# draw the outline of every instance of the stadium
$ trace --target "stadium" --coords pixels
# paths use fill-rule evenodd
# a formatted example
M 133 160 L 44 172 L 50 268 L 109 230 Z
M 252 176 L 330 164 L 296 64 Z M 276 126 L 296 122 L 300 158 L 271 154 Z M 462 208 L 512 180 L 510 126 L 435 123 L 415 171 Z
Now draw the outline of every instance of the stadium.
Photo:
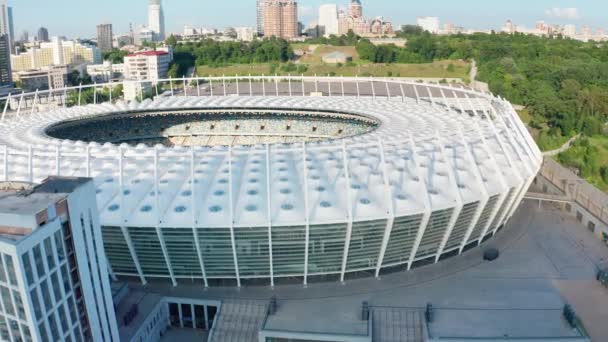
M 166 90 L 142 101 L 118 98 L 98 100 L 97 92 L 116 85 L 94 85 L 9 96 L 0 125 L 0 179 L 38 183 L 50 175 L 94 177 L 97 187 L 97 199 L 103 230 L 105 251 L 114 275 L 146 282 L 199 283 L 205 286 L 330 281 L 343 281 L 357 277 L 377 277 L 387 272 L 405 271 L 463 253 L 495 235 L 512 216 L 541 166 L 542 155 L 510 103 L 493 95 L 463 87 L 381 79 L 276 76 L 163 80 Z M 67 104 L 67 97 L 91 86 L 95 88 L 95 104 Z

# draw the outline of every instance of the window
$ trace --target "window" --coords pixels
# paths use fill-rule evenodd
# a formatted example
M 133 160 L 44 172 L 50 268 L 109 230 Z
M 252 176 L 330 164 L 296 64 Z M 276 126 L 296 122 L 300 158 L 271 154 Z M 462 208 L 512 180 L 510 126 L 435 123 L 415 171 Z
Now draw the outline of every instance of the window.
M 20 294 L 18 291 L 14 290 L 12 291 L 15 304 L 19 319 L 26 320 L 25 312 L 22 299 Z
M 58 309 L 57 311 L 59 315 L 59 318 L 64 334 L 69 332 L 69 324 L 67 320 L 67 317 L 64 309 L 65 309 L 63 305 L 61 305 Z
M 49 340 L 45 324 L 43 323 L 42 321 L 38 327 L 41 337 L 41 341 L 46 342 L 50 341 Z
M 34 259 L 36 266 L 38 277 L 41 278 L 45 275 L 45 271 L 44 264 L 42 258 L 42 254 L 40 249 L 40 245 L 38 245 L 33 248 Z
M 9 320 L 9 325 L 11 333 L 13 336 L 13 340 L 16 341 L 22 341 L 22 338 L 19 327 L 19 323 L 17 321 L 10 319 Z
M 58 341 L 60 340 L 59 331 L 57 327 L 56 320 L 54 313 L 51 313 L 48 317 L 48 321 L 53 339 L 54 341 Z
M 55 296 L 55 301 L 57 302 L 61 300 L 63 296 L 61 290 L 58 278 L 58 274 L 57 271 L 56 271 L 51 274 L 51 282 L 53 290 L 53 292 Z
M 76 326 L 73 330 L 73 332 L 75 339 L 76 342 L 82 342 L 82 338 L 81 331 L 79 326 Z
M 47 263 L 49 270 L 53 269 L 55 266 L 55 261 L 53 253 L 53 248 L 51 238 L 49 237 L 44 240 L 44 246 Z
M 582 220 L 583 216 L 581 212 L 577 211 L 576 216 L 577 221 L 582 222 Z
M 70 296 L 67 301 L 67 303 L 69 310 L 70 318 L 73 322 L 77 321 L 76 307 L 75 304 L 73 297 Z
M 57 255 L 59 260 L 59 263 L 62 263 L 65 259 L 65 252 L 63 244 L 61 231 L 57 231 L 54 235 L 55 243 L 57 251 Z
M 0 286 L 0 296 L 1 296 L 4 307 L 5 312 L 11 315 L 15 315 L 15 313 L 11 296 L 10 292 L 8 288 L 3 286 Z
M 0 315 L 0 337 L 1 337 L 3 341 L 10 341 L 10 335 L 8 329 L 7 323 L 5 317 L 2 315 Z
M 6 263 L 6 267 L 10 284 L 14 286 L 17 286 L 17 280 L 15 272 L 13 260 L 11 255 L 4 254 L 4 258 Z
M 69 275 L 67 269 L 67 265 L 65 264 L 63 264 L 61 268 L 61 272 L 63 283 L 65 293 L 67 296 L 71 290 L 70 280 Z
M 6 283 L 7 281 L 4 268 L 4 265 L 2 261 L 1 254 L 0 257 L 0 281 L 4 282 Z
M 36 320 L 40 320 L 42 317 L 42 313 L 39 300 L 38 293 L 37 289 L 35 288 L 30 291 L 30 295 L 34 309 Z
M 33 271 L 30 259 L 29 252 L 26 252 L 21 256 L 26 276 L 27 281 L 29 286 L 33 285 L 35 280 L 34 279 Z
M 42 297 L 45 304 L 45 309 L 46 307 L 47 312 L 52 310 L 53 308 L 51 295 L 49 291 L 47 280 L 46 279 L 40 284 Z
M 596 226 L 594 222 L 590 221 L 589 221 L 587 226 L 588 230 L 592 232 L 593 234 L 595 231 Z

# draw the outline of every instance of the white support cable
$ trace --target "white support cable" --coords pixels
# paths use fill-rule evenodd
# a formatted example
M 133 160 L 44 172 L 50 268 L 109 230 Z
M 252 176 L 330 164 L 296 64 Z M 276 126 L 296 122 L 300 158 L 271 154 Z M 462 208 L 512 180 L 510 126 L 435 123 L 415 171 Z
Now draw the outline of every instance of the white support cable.
M 173 83 L 173 79 L 171 79 L 169 80 L 170 86 L 171 97 L 174 97 L 174 90 Z
M 308 283 L 308 275 L 309 253 L 310 231 L 310 215 L 308 183 L 308 176 L 307 155 L 306 142 L 303 140 L 302 145 L 303 179 L 302 183 L 304 195 L 305 224 L 305 245 L 304 268 L 304 276 L 303 283 L 306 287 Z
M 265 147 L 266 155 L 266 182 L 267 204 L 268 232 L 269 259 L 271 288 L 272 286 L 274 289 L 274 276 L 273 255 L 272 232 L 272 216 L 271 185 L 270 187 L 271 181 L 270 146 L 267 142 Z
M 435 107 L 436 105 L 435 101 L 433 99 L 433 95 L 431 91 L 429 86 L 427 85 L 426 84 L 426 88 L 429 98 L 429 100 L 432 106 Z
M 420 98 L 419 93 L 417 89 L 417 85 L 414 84 L 413 87 L 416 98 L 416 103 L 419 104 L 420 102 Z
M 378 146 L 380 157 L 380 166 L 382 170 L 383 181 L 386 195 L 387 211 L 387 221 L 379 254 L 376 267 L 375 276 L 378 279 L 382 265 L 392 230 L 395 218 L 392 190 L 389 179 L 384 147 L 382 140 L 378 138 Z
M 33 115 L 35 111 L 36 107 L 36 102 L 38 99 L 38 94 L 39 90 L 37 89 L 36 89 L 34 97 L 32 104 L 32 107 L 30 115 Z
M 187 92 L 186 81 L 185 75 L 182 76 L 183 84 L 184 96 L 186 97 L 188 96 Z
M 402 102 L 405 102 L 406 96 L 405 97 L 405 92 L 403 87 L 403 83 L 399 82 L 400 90 L 402 98 Z
M 388 81 L 385 80 L 384 83 L 385 83 L 385 87 L 387 92 L 387 100 L 390 100 L 391 99 L 391 95 Z
M 344 79 L 343 75 L 341 78 L 341 89 L 342 97 L 345 97 Z
M 332 89 L 331 86 L 332 88 L 331 84 L 332 84 L 330 77 L 329 79 L 329 74 L 328 76 L 328 89 L 329 97 L 332 97 Z
M 193 146 L 190 146 L 190 203 L 192 215 L 191 217 L 193 238 L 195 243 L 195 248 L 197 253 L 199 264 L 201 268 L 204 285 L 205 288 L 209 287 L 206 271 L 199 240 L 197 228 L 198 222 L 197 223 L 196 201 L 195 162 L 195 151 Z
M 235 274 L 237 282 L 237 285 L 240 289 L 241 284 L 239 268 L 238 263 L 238 258 L 236 250 L 236 245 L 234 227 L 234 211 L 233 186 L 232 153 L 232 145 L 229 145 L 228 152 L 229 174 L 229 178 L 228 182 L 229 188 L 229 203 L 230 225 L 230 234 L 234 265 L 235 269 Z
M 196 79 L 197 95 L 199 97 L 201 96 L 200 85 L 200 81 L 198 77 Z
M 249 92 L 249 96 L 252 97 L 253 95 L 253 94 L 252 77 L 250 73 L 248 78 Z
M 318 93 L 318 79 L 316 73 L 314 78 L 315 80 L 315 93 Z
M 375 100 L 376 98 L 375 86 L 373 77 L 370 78 L 370 79 L 372 91 L 372 99 Z
M 11 94 L 9 91 L 9 93 L 6 100 L 0 121 L 4 121 L 6 115 L 11 99 Z
M 464 205 L 462 195 L 458 186 L 457 181 L 456 174 L 454 170 L 456 166 L 452 167 L 445 149 L 445 145 L 438 132 L 436 132 L 436 139 L 439 145 L 439 149 L 442 157 L 445 161 L 449 181 L 452 188 L 451 190 L 454 195 L 455 193 L 456 201 L 456 206 L 455 206 L 451 217 L 438 249 L 436 253 L 435 262 L 438 262 L 449 237 L 453 230 L 459 216 L 462 211 Z
M 302 73 L 301 78 L 302 94 L 303 98 L 304 97 L 306 96 L 305 87 L 304 76 Z
M 78 89 L 78 106 L 81 106 L 82 90 L 82 83 L 80 83 L 80 85 Z
M 155 209 L 156 216 L 155 223 L 155 227 L 157 235 L 167 267 L 173 286 L 177 286 L 177 282 L 175 277 L 173 271 L 168 252 L 162 231 L 160 226 L 161 222 L 161 218 L 159 184 L 158 173 L 159 157 L 159 153 L 158 148 L 154 147 L 154 175 Z
M 426 182 L 418 164 L 418 155 L 416 151 L 416 145 L 412 136 L 409 132 L 409 140 L 412 151 L 412 163 L 414 166 L 414 171 L 419 180 L 423 186 L 426 196 L 423 196 L 425 200 L 424 204 L 425 206 L 424 213 L 418 229 L 416 237 L 409 256 L 407 270 L 410 270 L 414 261 L 416 255 L 421 242 L 429 223 L 432 212 L 432 204 L 429 191 Z
M 289 93 L 289 97 L 292 97 L 292 86 L 291 81 L 292 83 L 291 74 L 289 74 L 288 77 L 288 83 Z
M 236 88 L 237 96 L 240 96 L 239 79 L 238 74 L 236 74 Z
M 275 79 L 274 77 L 275 85 L 275 93 L 278 98 L 279 95 L 279 88 L 278 83 L 279 85 L 279 79 L 277 75 L 275 73 Z
M 18 105 L 16 116 L 17 117 L 19 117 L 22 105 L 22 104 L 24 97 L 24 92 L 22 92 L 21 95 Z
M 358 77 L 357 75 L 355 82 L 356 82 L 357 96 L 357 98 L 360 98 L 360 87 Z
M 213 79 L 210 78 L 209 80 L 210 86 L 210 96 L 212 97 L 214 96 L 213 87 Z
M 94 99 L 93 104 L 97 105 L 97 87 L 95 82 L 93 87 L 94 93 Z M 144 87 L 140 87 L 140 92 L 142 92 L 142 88 Z M 142 101 L 143 99 L 143 94 L 142 96 Z
M 226 83 L 226 79 L 224 74 L 222 77 L 223 92 L 223 96 L 225 97 L 227 96 Z
M 264 75 L 263 77 L 262 75 L 262 88 L 263 96 L 266 97 L 265 79 Z
M 121 226 L 120 228 L 132 258 L 137 272 L 138 272 L 139 277 L 142 284 L 143 285 L 147 285 L 147 281 L 144 274 L 142 269 L 131 238 L 127 228 L 125 226 Z
M 346 188 L 345 194 L 346 196 L 347 216 L 348 221 L 347 226 L 347 230 L 345 240 L 342 263 L 340 279 L 341 282 L 344 282 L 345 275 L 352 234 L 353 222 L 353 206 L 351 190 L 351 185 L 349 167 L 349 159 L 346 147 L 345 141 L 342 139 L 342 143 L 343 165 L 345 178 Z

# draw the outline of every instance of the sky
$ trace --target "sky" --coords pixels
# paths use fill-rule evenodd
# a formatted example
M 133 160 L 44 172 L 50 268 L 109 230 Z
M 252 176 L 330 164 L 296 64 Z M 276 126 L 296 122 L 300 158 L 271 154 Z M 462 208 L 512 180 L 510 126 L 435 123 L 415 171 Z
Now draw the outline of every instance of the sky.
M 417 16 L 438 16 L 442 23 L 448 22 L 468 28 L 489 29 L 500 29 L 507 19 L 512 19 L 516 24 L 533 27 L 536 20 L 544 20 L 550 23 L 563 24 L 590 25 L 594 27 L 608 28 L 608 1 L 602 0 L 431 0 L 424 1 L 411 0 L 362 0 L 365 17 L 383 16 L 397 25 L 415 23 Z M 130 22 L 135 28 L 147 23 L 147 0 L 8 0 L 14 11 L 15 30 L 18 38 L 25 29 L 33 36 L 40 26 L 47 27 L 51 36 L 62 35 L 70 37 L 88 38 L 95 35 L 97 23 L 113 23 L 115 33 L 128 32 Z M 199 27 L 255 26 L 255 0 L 163 0 L 167 31 L 181 33 L 185 24 Z M 299 0 L 300 20 L 306 24 L 315 19 L 320 3 L 335 3 L 343 7 L 348 6 L 349 0 Z

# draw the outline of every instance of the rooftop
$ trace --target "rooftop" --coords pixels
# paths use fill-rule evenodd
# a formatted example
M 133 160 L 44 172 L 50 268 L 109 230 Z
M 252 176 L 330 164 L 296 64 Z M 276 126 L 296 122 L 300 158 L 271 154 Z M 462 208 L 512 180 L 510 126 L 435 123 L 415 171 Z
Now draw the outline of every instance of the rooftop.
M 155 56 L 168 55 L 168 52 L 164 51 L 144 51 L 142 52 L 137 52 L 127 55 L 127 57 L 142 56 Z

